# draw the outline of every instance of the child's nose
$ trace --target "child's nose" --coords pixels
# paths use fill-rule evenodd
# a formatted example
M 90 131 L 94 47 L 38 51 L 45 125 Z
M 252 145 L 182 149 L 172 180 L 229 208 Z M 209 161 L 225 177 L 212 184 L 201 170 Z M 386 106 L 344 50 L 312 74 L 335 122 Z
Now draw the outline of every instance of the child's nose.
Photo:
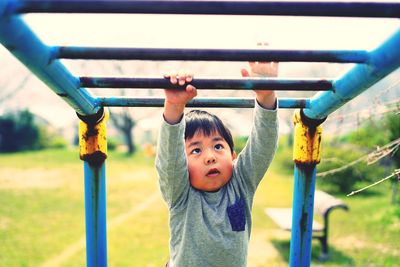
M 214 162 L 216 162 L 216 158 L 213 152 L 209 151 L 210 152 L 207 152 L 205 159 L 206 164 L 216 163 Z

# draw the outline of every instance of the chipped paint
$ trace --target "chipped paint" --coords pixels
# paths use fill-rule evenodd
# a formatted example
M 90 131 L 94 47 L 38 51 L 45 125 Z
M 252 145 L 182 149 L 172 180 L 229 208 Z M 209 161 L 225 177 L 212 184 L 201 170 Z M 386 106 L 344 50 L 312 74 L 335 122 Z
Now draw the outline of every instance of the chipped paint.
M 300 110 L 296 110 L 294 114 L 293 120 L 295 125 L 295 131 L 293 151 L 293 159 L 295 163 L 300 164 L 318 164 L 320 161 L 320 152 L 322 136 L 322 127 L 319 125 L 313 125 L 309 122 L 307 126 L 303 121 L 300 114 Z
M 105 110 L 104 116 L 99 122 L 95 123 L 87 123 L 81 120 L 79 126 L 79 133 L 80 155 L 81 159 L 88 162 L 93 165 L 98 165 L 102 164 L 107 157 L 107 146 L 106 125 L 109 115 L 108 110 Z

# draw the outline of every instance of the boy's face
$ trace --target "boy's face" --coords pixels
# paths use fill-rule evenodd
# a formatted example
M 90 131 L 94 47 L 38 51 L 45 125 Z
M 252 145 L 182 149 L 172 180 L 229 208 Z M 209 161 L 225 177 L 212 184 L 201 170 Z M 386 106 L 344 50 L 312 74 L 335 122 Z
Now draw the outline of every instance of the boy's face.
M 206 136 L 199 130 L 192 138 L 185 141 L 185 148 L 188 161 L 189 178 L 192 186 L 198 190 L 207 191 L 217 191 L 231 179 L 233 168 L 233 161 L 236 156 L 235 152 L 231 153 L 229 145 L 221 135 L 217 132 L 212 133 L 210 136 Z

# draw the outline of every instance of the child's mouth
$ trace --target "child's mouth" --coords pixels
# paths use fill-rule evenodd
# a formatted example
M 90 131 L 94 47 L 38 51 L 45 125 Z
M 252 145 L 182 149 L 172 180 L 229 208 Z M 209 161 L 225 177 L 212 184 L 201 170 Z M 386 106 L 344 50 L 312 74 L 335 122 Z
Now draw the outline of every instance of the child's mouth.
M 214 168 L 210 170 L 209 170 L 207 174 L 205 175 L 209 177 L 214 177 L 220 174 L 221 173 L 217 170 L 219 169 Z

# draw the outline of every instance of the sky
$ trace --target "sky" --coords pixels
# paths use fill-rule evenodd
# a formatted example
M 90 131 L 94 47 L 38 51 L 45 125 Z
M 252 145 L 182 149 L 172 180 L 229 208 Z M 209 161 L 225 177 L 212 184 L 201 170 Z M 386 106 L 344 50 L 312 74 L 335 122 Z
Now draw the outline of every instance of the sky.
M 397 19 L 345 18 L 255 16 L 221 16 L 199 15 L 132 15 L 120 14 L 116 15 L 108 14 L 101 15 L 91 14 L 32 14 L 25 16 L 25 19 L 32 28 L 42 39 L 46 44 L 63 45 L 117 46 L 158 47 L 175 47 L 246 48 L 254 46 L 259 40 L 268 40 L 272 48 L 287 49 L 358 49 L 363 48 L 370 49 L 376 46 L 400 24 Z
M 22 17 L 46 45 L 59 45 L 119 47 L 142 47 L 209 48 L 255 48 L 255 44 L 260 41 L 267 41 L 272 49 L 373 49 L 400 27 L 399 19 L 342 18 L 300 17 L 244 16 L 176 15 L 120 15 L 66 14 L 30 14 Z M 72 121 L 76 120 L 74 112 L 43 84 L 34 77 L 30 77 L 26 88 L 19 92 L 11 106 L 26 106 L 58 126 L 68 125 Z M 0 86 L 12 88 L 29 73 L 9 52 L 0 46 L 0 64 L 7 67 L 0 68 Z M 97 68 L 104 63 L 90 62 L 84 70 L 82 61 L 68 61 L 63 61 L 74 75 L 95 75 L 102 72 Z M 136 70 L 143 74 L 151 76 L 159 75 L 151 65 L 145 65 L 141 68 L 141 62 L 136 62 L 137 66 L 132 69 L 132 74 Z M 218 70 L 224 71 L 230 76 L 229 67 L 212 68 L 199 75 L 213 73 L 218 76 Z M 284 76 L 291 75 L 291 63 L 284 63 L 281 68 L 281 72 Z M 16 77 L 11 83 L 7 77 Z M 340 74 L 333 71 L 333 76 Z M 172 63 L 171 68 L 176 67 Z M 298 67 L 303 68 L 303 64 Z

